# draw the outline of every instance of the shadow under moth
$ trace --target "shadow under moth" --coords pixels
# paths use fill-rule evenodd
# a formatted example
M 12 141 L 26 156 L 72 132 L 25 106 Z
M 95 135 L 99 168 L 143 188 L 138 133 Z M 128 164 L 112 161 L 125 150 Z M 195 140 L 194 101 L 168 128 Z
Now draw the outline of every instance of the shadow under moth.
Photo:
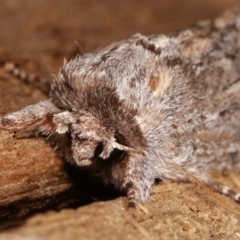
M 235 8 L 215 20 L 201 22 L 184 31 L 180 31 L 169 35 L 157 35 L 145 36 L 138 34 L 91 53 L 77 56 L 71 60 L 65 62 L 51 84 L 49 100 L 40 102 L 18 111 L 0 117 L 0 128 L 16 132 L 17 135 L 27 137 L 41 135 L 47 139 L 59 155 L 70 162 L 88 168 L 92 175 L 100 175 L 106 184 L 113 183 L 118 190 L 126 192 L 129 207 L 133 207 L 139 202 L 144 202 L 148 199 L 150 191 L 155 179 L 170 179 L 176 181 L 192 181 L 191 175 L 198 179 L 211 189 L 229 196 L 240 203 L 240 194 L 212 180 L 208 173 L 212 168 L 220 171 L 240 167 L 240 19 L 240 8 Z M 14 67 L 5 66 L 14 73 Z M 23 79 L 27 76 L 19 74 Z

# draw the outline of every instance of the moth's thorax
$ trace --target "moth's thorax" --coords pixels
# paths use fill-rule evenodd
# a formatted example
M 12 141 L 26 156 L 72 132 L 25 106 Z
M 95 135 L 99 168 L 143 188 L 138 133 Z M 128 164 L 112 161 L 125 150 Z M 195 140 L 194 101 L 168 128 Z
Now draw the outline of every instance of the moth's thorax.
M 135 35 L 126 42 L 122 42 L 116 43 L 105 49 L 83 56 L 79 56 L 72 60 L 64 64 L 52 85 L 51 96 L 51 101 L 61 109 L 77 113 L 86 113 L 97 119 L 103 128 L 107 129 L 112 133 L 107 137 L 111 137 L 125 146 L 132 147 L 141 152 L 145 152 L 151 158 L 156 159 L 157 154 L 162 165 L 170 155 L 169 152 L 175 149 L 178 144 L 174 142 L 176 138 L 171 138 L 176 132 L 172 126 L 177 125 L 180 132 L 183 127 L 183 118 L 173 118 L 181 113 L 183 107 L 189 108 L 192 104 L 192 100 L 183 103 L 182 99 L 188 99 L 187 95 L 191 92 L 190 86 L 184 72 L 184 59 L 182 59 L 178 42 L 175 39 L 164 36 L 154 36 L 146 37 L 139 35 Z M 86 142 L 82 143 L 86 145 L 85 149 L 91 148 L 96 148 L 100 145 L 93 140 L 92 144 Z M 76 147 L 76 158 L 81 158 L 80 150 Z M 92 122 L 88 131 L 97 131 Z M 74 146 L 81 146 L 75 138 Z M 94 151 L 88 151 L 88 156 L 93 155 Z

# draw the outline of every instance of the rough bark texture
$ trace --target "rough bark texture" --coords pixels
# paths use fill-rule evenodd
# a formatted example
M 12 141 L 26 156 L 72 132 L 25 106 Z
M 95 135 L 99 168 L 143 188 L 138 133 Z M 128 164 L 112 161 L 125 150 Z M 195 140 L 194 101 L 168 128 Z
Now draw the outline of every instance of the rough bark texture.
M 20 141 L 13 138 L 13 135 L 5 131 L 0 131 L 0 151 L 1 167 L 0 174 L 1 178 L 0 189 L 0 218 L 2 223 L 9 219 L 15 220 L 25 215 L 34 210 L 41 209 L 48 205 L 54 205 L 61 202 L 63 192 L 70 188 L 71 184 L 66 172 L 63 171 L 63 162 L 58 158 L 44 141 L 43 139 L 23 139 Z M 20 84 L 10 77 L 1 71 L 0 76 L 0 86 L 1 92 L 0 97 L 1 107 L 1 112 L 8 111 L 37 100 L 45 97 L 38 91 L 32 91 L 32 89 L 24 85 Z M 4 104 L 8 102 L 8 106 Z M 58 198 L 54 196 L 59 195 Z
M 2 60 L 21 58 L 31 60 L 27 67 L 31 71 L 41 75 L 48 76 L 59 68 L 64 56 L 69 57 L 78 51 L 78 47 L 72 41 L 77 40 L 85 52 L 119 39 L 126 37 L 136 32 L 140 32 L 144 34 L 169 32 L 184 27 L 201 19 L 212 18 L 221 13 L 223 9 L 230 6 L 234 1 L 193 1 L 181 1 L 181 7 L 177 1 L 153 2 L 151 6 L 144 2 L 133 1 L 117 6 L 109 1 L 103 5 L 97 2 L 91 3 L 72 0 L 61 4 L 57 1 L 34 3 L 25 0 L 23 4 L 13 0 L 3 2 L 0 11 L 2 20 L 0 24 L 0 52 Z M 145 239 L 191 239 L 240 239 L 239 216 L 221 207 L 201 190 L 193 184 L 188 184 L 165 182 L 153 188 L 150 199 L 142 208 L 135 219 L 128 215 L 126 208 L 126 199 L 122 198 L 107 202 L 100 202 L 76 209 L 62 210 L 58 212 L 53 211 L 32 217 L 19 227 L 10 229 L 0 235 L 0 239 L 16 239 L 22 237 L 33 239 L 77 239 L 80 235 L 82 239 Z M 77 186 L 81 192 L 76 194 L 68 173 L 62 161 L 42 139 L 26 139 L 16 140 L 7 131 L 0 131 L 0 213 L 1 229 L 21 221 L 22 217 L 47 209 L 57 209 L 65 207 L 75 207 L 90 202 L 92 198 L 102 199 L 107 197 L 94 193 L 95 188 L 84 181 Z M 14 111 L 45 98 L 39 91 L 21 83 L 1 70 L 0 75 L 0 114 Z M 216 175 L 215 178 L 225 184 L 239 191 L 240 185 L 237 174 L 228 172 L 226 176 Z M 228 198 L 222 198 L 235 208 L 239 209 L 238 205 Z M 86 195 L 85 187 L 90 186 Z M 181 17 L 176 17 L 181 11 Z M 170 6 L 172 10 L 165 10 Z

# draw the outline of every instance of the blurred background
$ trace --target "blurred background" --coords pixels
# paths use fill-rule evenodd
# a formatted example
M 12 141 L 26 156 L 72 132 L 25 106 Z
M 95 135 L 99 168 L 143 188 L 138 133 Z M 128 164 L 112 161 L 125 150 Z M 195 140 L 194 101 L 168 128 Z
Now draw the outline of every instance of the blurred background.
M 234 5 L 238 0 L 153 0 L 149 1 L 139 0 L 124 0 L 120 1 L 112 0 L 104 0 L 100 1 L 94 0 L 39 0 L 1 0 L 0 13 L 0 60 L 13 59 L 21 58 L 34 63 L 35 67 L 33 70 L 40 74 L 47 74 L 50 78 L 50 73 L 56 73 L 58 69 L 61 65 L 64 57 L 70 57 L 74 55 L 78 52 L 87 52 L 123 38 L 126 38 L 133 34 L 138 32 L 143 34 L 162 33 L 166 33 L 184 28 L 198 21 L 216 17 L 226 9 Z

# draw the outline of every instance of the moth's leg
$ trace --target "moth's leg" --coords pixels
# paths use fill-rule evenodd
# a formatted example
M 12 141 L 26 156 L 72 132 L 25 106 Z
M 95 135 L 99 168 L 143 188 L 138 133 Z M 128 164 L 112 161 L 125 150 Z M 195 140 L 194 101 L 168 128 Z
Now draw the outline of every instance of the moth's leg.
M 8 130 L 11 131 L 18 132 L 23 135 L 26 133 L 27 136 L 32 135 L 39 133 L 48 135 L 53 132 L 55 127 L 52 120 L 53 118 L 53 114 L 58 113 L 60 110 L 53 104 L 49 101 L 43 101 L 38 103 L 24 108 L 16 112 L 10 113 L 0 117 L 0 129 Z
M 65 159 L 69 162 L 73 164 L 75 164 L 76 163 L 74 159 L 73 160 L 73 155 L 71 147 L 71 139 L 69 135 L 67 134 L 62 134 L 54 133 L 47 137 L 47 141 L 49 142 L 51 146 L 57 154 Z
M 147 157 L 142 154 L 132 154 L 128 156 L 129 160 L 127 161 L 126 168 L 124 172 L 124 187 L 126 190 L 126 192 L 128 200 L 128 206 L 131 208 L 135 208 L 137 203 L 140 202 L 145 202 L 147 199 L 149 195 L 151 188 L 154 183 L 154 174 L 153 176 L 154 171 L 147 158 Z
M 41 78 L 34 74 L 29 74 L 27 73 L 19 67 L 19 65 L 13 61 L 14 62 L 5 62 L 3 65 L 4 69 L 9 73 L 13 75 L 13 76 L 17 78 L 21 81 L 27 84 L 29 84 L 37 88 L 47 95 L 49 94 L 50 90 L 50 81 L 45 79 L 46 78 Z
M 214 191 L 225 195 L 228 196 L 233 199 L 237 202 L 240 203 L 240 193 L 235 192 L 235 191 L 228 187 L 220 183 L 214 181 L 208 180 L 209 181 L 205 181 L 205 183 L 210 189 Z
M 58 154 L 68 160 L 69 162 L 74 163 L 71 147 L 71 139 L 67 132 L 59 134 L 57 131 L 57 127 L 63 125 L 54 123 L 54 118 L 60 111 L 56 106 L 49 101 L 43 101 L 36 104 L 27 107 L 19 111 L 7 114 L 4 116 L 0 117 L 0 129 L 2 129 L 15 132 L 15 138 L 21 138 L 25 137 L 36 136 L 38 133 L 45 136 L 46 139 Z

